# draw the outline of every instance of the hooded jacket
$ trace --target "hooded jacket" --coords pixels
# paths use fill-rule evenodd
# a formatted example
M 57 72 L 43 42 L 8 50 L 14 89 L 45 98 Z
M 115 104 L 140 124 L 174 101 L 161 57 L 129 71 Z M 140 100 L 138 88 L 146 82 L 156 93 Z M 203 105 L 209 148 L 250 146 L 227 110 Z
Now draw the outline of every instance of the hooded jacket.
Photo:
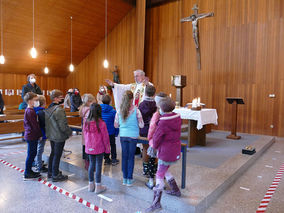
M 181 146 L 180 138 L 181 132 L 181 127 L 182 121 L 179 114 L 173 113 L 169 113 L 171 114 L 165 114 L 160 117 L 156 130 L 153 137 L 153 148 L 158 150 L 158 158 L 164 161 L 168 162 L 172 162 L 176 161 L 180 158 Z
M 101 104 L 102 112 L 102 120 L 106 123 L 109 136 L 110 135 L 115 135 L 116 131 L 115 126 L 114 128 L 114 123 L 116 112 L 113 108 L 112 106 L 105 104 Z
M 45 110 L 45 126 L 46 136 L 50 141 L 59 142 L 63 142 L 69 138 L 72 134 L 72 131 L 68 125 L 68 122 L 66 117 L 65 110 L 57 104 L 53 103 Z
M 73 93 L 70 97 L 71 110 L 69 111 L 74 112 L 79 111 L 79 107 L 82 105 L 82 101 L 81 97 L 79 93 L 77 94 Z
M 110 153 L 110 145 L 108 133 L 106 125 L 104 121 L 100 119 L 99 124 L 99 131 L 98 129 L 95 121 L 85 122 L 83 130 L 83 132 L 85 140 L 85 153 L 95 155 L 105 153 L 107 154 Z
M 151 119 L 153 115 L 156 111 L 157 110 L 156 103 L 154 99 L 155 98 L 151 98 L 147 97 L 140 103 L 138 110 L 139 109 L 142 115 L 144 123 L 144 127 L 142 128 L 140 128 L 139 135 L 143 137 L 147 137 L 148 135 L 149 128 Z

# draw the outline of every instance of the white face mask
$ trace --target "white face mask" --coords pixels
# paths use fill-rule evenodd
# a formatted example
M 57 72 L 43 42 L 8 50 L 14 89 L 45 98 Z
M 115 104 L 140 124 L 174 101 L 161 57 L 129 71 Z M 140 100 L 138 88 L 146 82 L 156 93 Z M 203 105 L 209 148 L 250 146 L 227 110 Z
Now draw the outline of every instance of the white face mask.
M 159 111 L 160 115 L 163 115 L 164 113 L 160 108 Z
M 39 101 L 34 101 L 34 107 L 39 107 L 40 105 Z
M 29 82 L 30 80 L 30 83 L 35 83 L 36 81 L 36 79 L 34 78 L 30 78 Z

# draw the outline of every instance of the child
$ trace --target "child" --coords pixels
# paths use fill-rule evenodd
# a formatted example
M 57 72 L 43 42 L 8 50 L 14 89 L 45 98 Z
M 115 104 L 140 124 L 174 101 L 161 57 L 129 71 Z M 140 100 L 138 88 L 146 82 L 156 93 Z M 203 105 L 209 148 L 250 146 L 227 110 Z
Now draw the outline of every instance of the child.
M 145 95 L 143 100 L 139 106 L 139 108 L 138 108 L 141 112 L 143 119 L 144 123 L 144 127 L 140 129 L 140 131 L 139 132 L 141 137 L 147 137 L 151 118 L 156 111 L 157 109 L 154 97 L 156 91 L 155 87 L 151 85 L 147 85 L 145 91 Z M 149 161 L 149 157 L 147 154 L 147 150 L 149 146 L 149 144 L 143 144 L 143 156 L 142 154 L 143 160 L 143 175 L 149 176 L 149 170 L 148 165 Z
M 84 125 L 85 148 L 85 151 L 89 156 L 90 163 L 88 172 L 89 174 L 89 186 L 88 191 L 93 192 L 94 190 L 96 194 L 106 191 L 106 187 L 101 184 L 101 178 L 102 162 L 104 153 L 110 153 L 109 139 L 106 125 L 101 116 L 101 108 L 99 104 L 93 103 L 90 107 L 90 111 L 87 119 Z M 94 186 L 94 170 L 96 170 L 96 182 Z
M 136 148 L 137 140 L 139 136 L 139 128 L 143 128 L 144 124 L 142 116 L 140 110 L 136 108 L 133 104 L 133 93 L 128 89 L 124 94 L 122 98 L 122 103 L 120 107 L 120 111 L 116 113 L 115 121 L 114 125 L 116 128 L 120 127 L 120 140 L 122 148 L 122 161 L 123 181 L 123 185 L 132 186 L 134 181 L 133 178 L 134 160 Z
M 47 169 L 43 164 L 42 159 L 42 155 L 44 151 L 44 147 L 46 142 L 45 127 L 45 111 L 44 111 L 46 103 L 46 100 L 45 96 L 39 94 L 38 99 L 35 103 L 35 107 L 34 109 L 38 117 L 39 121 L 40 128 L 42 133 L 42 139 L 38 141 L 37 151 L 36 160 L 36 167 L 38 172 L 43 173 L 44 173 L 48 171 Z
M 115 140 L 116 132 L 117 132 L 114 126 L 114 123 L 116 112 L 110 104 L 111 102 L 111 97 L 108 95 L 104 95 L 102 99 L 102 105 L 101 103 L 102 113 L 102 118 L 105 123 L 106 123 L 108 131 L 109 138 L 111 149 L 111 159 L 109 158 L 110 154 L 106 154 L 104 155 L 105 163 L 103 164 L 107 165 L 111 164 L 114 166 L 118 164 L 119 162 L 119 160 L 117 158 L 116 145 Z
M 32 180 L 41 176 L 40 173 L 32 171 L 32 164 L 37 154 L 37 149 L 38 141 L 39 139 L 42 135 L 39 123 L 37 119 L 37 116 L 35 111 L 34 110 L 35 103 L 37 100 L 37 96 L 36 94 L 32 92 L 28 92 L 24 97 L 24 101 L 26 102 L 28 106 L 25 111 L 24 118 L 24 128 L 25 130 L 24 137 L 28 144 L 27 155 L 25 166 L 24 180 Z
M 171 98 L 167 98 L 160 102 L 160 109 L 159 109 L 161 116 L 158 123 L 157 128 L 154 134 L 153 139 L 153 148 L 157 149 L 158 157 L 158 170 L 156 176 L 156 186 L 154 189 L 154 197 L 152 205 L 145 212 L 151 212 L 157 209 L 162 208 L 160 202 L 164 185 L 164 179 L 165 177 L 171 189 L 165 193 L 176 196 L 181 196 L 181 193 L 174 178 L 168 170 L 170 166 L 174 164 L 180 157 L 181 144 L 180 140 L 181 130 L 181 124 L 182 122 L 179 114 L 172 112 L 175 107 L 175 102 Z
M 90 109 L 90 105 L 94 102 L 95 102 L 95 97 L 91 94 L 84 94 L 83 97 L 83 103 L 80 108 L 79 113 L 79 114 L 82 119 L 82 126 L 84 129 L 84 124 L 89 114 Z M 89 160 L 87 155 L 85 151 L 85 147 L 84 134 L 82 134 L 82 146 L 83 158 L 85 161 L 85 169 L 88 170 L 89 166 Z
M 51 91 L 50 97 L 53 103 L 46 109 L 45 119 L 46 125 L 46 135 L 50 142 L 51 149 L 51 153 L 49 157 L 48 172 L 48 179 L 52 178 L 52 181 L 55 182 L 64 181 L 68 179 L 68 175 L 63 175 L 59 170 L 60 158 L 61 158 L 65 142 L 72 134 L 72 131 L 68 125 L 66 116 L 65 111 L 60 105 L 62 105 L 64 101 L 64 97 L 62 91 L 56 89 Z
M 148 182 L 145 184 L 148 188 L 153 189 L 154 185 L 154 177 L 157 169 L 156 158 L 156 154 L 152 152 L 150 155 L 148 166 L 148 172 L 150 177 Z M 153 146 L 153 136 L 157 126 L 157 123 L 161 115 L 160 115 L 159 111 L 156 111 L 153 115 L 150 124 L 148 134 L 149 145 L 150 153 L 154 150 L 152 148 Z M 166 99 L 167 95 L 166 94 L 161 92 L 155 96 L 155 102 L 158 109 L 160 108 L 160 103 L 161 101 Z

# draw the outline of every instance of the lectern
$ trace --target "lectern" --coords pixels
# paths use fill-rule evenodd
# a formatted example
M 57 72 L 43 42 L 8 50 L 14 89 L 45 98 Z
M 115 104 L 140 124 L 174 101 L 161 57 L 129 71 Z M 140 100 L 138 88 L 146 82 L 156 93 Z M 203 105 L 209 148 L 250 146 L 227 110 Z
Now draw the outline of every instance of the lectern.
M 237 140 L 241 138 L 241 136 L 237 136 L 236 134 L 237 128 L 237 119 L 238 105 L 240 104 L 244 104 L 244 102 L 242 98 L 236 97 L 227 97 L 226 99 L 229 104 L 232 104 L 232 121 L 231 134 L 227 136 L 228 139 L 232 139 Z
M 183 103 L 183 93 L 182 89 L 186 86 L 186 76 L 180 75 L 174 75 L 172 76 L 171 77 L 171 82 L 172 86 L 175 86 L 176 88 L 176 100 L 180 105 L 181 107 Z

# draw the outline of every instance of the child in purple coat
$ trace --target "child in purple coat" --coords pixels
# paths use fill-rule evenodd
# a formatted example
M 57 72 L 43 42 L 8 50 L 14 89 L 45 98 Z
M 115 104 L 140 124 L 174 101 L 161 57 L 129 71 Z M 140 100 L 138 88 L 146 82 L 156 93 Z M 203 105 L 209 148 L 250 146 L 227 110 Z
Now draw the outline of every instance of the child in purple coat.
M 26 102 L 28 106 L 25 111 L 24 118 L 24 127 L 25 131 L 24 138 L 27 142 L 28 146 L 27 147 L 27 156 L 25 166 L 24 180 L 32 180 L 41 176 L 39 172 L 34 172 L 32 169 L 32 164 L 37 154 L 37 151 L 38 141 L 42 135 L 38 119 L 36 113 L 34 109 L 35 103 L 37 100 L 37 96 L 36 94 L 32 92 L 28 92 L 24 97 L 24 101 Z
M 165 186 L 164 181 L 165 177 L 171 189 L 165 193 L 176 196 L 181 196 L 181 193 L 174 178 L 170 172 L 168 171 L 169 167 L 179 160 L 180 158 L 181 144 L 180 140 L 181 130 L 181 126 L 182 122 L 179 114 L 172 112 L 175 107 L 175 103 L 172 99 L 168 97 L 160 102 L 160 109 L 159 109 L 161 116 L 158 122 L 156 130 L 153 137 L 153 148 L 157 150 L 158 164 L 158 170 L 156 174 L 156 185 L 154 189 L 154 197 L 152 205 L 145 211 L 150 212 L 161 208 L 160 199 L 161 201 L 162 192 Z

